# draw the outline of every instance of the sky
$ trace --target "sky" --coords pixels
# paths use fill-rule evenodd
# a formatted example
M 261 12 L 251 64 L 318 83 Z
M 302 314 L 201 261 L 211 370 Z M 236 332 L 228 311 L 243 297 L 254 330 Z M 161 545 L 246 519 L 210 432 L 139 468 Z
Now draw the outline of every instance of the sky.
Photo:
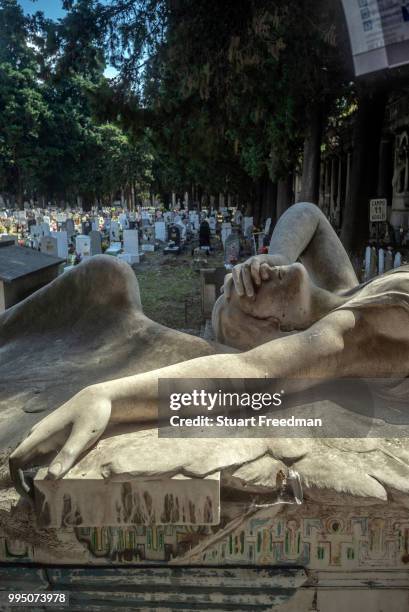
M 18 0 L 25 12 L 31 14 L 40 11 L 44 12 L 45 16 L 52 19 L 56 19 L 64 16 L 65 13 L 61 7 L 63 1 L 59 0 Z M 107 78 L 112 78 L 117 75 L 117 71 L 109 65 L 104 73 Z
M 62 3 L 61 0 L 38 0 L 34 1 L 30 0 L 19 0 L 20 5 L 22 6 L 25 12 L 29 13 L 33 13 L 37 11 L 42 11 L 48 17 L 54 19 L 58 18 L 63 16 L 64 12 L 61 7 Z

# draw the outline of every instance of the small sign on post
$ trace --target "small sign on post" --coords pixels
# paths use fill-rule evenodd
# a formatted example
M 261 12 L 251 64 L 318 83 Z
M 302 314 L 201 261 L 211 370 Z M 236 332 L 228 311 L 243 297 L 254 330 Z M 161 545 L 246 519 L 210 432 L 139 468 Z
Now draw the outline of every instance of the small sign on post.
M 383 199 L 370 199 L 370 223 L 376 223 L 385 222 L 387 219 L 387 200 L 382 198 Z

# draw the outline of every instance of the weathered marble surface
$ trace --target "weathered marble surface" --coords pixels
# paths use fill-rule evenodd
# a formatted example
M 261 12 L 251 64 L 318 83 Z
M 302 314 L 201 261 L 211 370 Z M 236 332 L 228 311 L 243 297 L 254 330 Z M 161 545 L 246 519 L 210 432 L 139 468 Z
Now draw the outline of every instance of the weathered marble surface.
M 3 381 L 0 408 L 0 434 L 3 446 L 16 443 L 30 426 L 85 385 L 91 382 L 147 370 L 200 355 L 229 350 L 163 327 L 149 320 L 142 313 L 137 282 L 130 268 L 112 258 L 100 256 L 55 281 L 52 285 L 1 316 L 0 373 Z M 222 488 L 247 491 L 247 505 L 252 503 L 252 494 L 275 493 L 277 473 L 291 465 L 300 473 L 306 497 L 324 502 L 336 500 L 358 506 L 395 498 L 403 507 L 408 505 L 409 450 L 405 439 L 336 440 L 332 439 L 208 439 L 176 440 L 158 439 L 155 429 L 120 433 L 110 432 L 67 475 L 75 480 L 85 470 L 89 477 L 116 479 L 126 474 L 139 477 L 166 476 L 182 473 L 199 478 L 222 469 Z M 5 464 L 3 464 L 3 486 L 12 491 Z M 66 301 L 69 287 L 71 300 Z M 10 494 L 3 488 L 4 497 Z
M 256 439 L 158 439 L 156 430 L 133 429 L 120 431 L 112 429 L 59 481 L 36 480 L 38 487 L 53 487 L 60 501 L 64 487 L 79 486 L 83 497 L 87 480 L 115 487 L 128 478 L 164 483 L 179 473 L 196 481 L 220 472 L 220 524 L 158 524 L 157 516 L 145 517 L 147 524 L 92 525 L 89 515 L 86 524 L 56 528 L 37 526 L 33 508 L 15 493 L 4 464 L 0 477 L 0 560 L 10 563 L 52 563 L 102 566 L 131 563 L 215 565 L 303 565 L 311 570 L 311 584 L 322 579 L 324 591 L 332 579 L 335 585 L 343 572 L 368 572 L 368 579 L 383 589 L 385 579 L 382 572 L 393 570 L 397 577 L 391 589 L 407 588 L 409 526 L 408 519 L 409 448 L 406 439 L 393 438 L 343 439 Z M 136 280 L 129 268 L 111 258 L 97 257 L 0 317 L 0 376 L 3 384 L 0 407 L 0 434 L 4 443 L 14 446 L 30 426 L 90 383 L 116 378 L 228 349 L 167 329 L 147 319 L 142 312 Z M 279 503 L 279 475 L 291 466 L 300 475 L 304 497 L 303 505 Z M 67 524 L 63 510 L 48 525 Z M 88 512 L 96 499 L 90 489 Z
M 15 445 L 35 423 L 87 385 L 149 370 L 218 351 L 228 352 L 232 350 L 165 327 L 150 320 L 143 314 L 137 281 L 131 267 L 111 257 L 100 255 L 64 274 L 51 284 L 0 315 L 0 448 L 4 449 Z

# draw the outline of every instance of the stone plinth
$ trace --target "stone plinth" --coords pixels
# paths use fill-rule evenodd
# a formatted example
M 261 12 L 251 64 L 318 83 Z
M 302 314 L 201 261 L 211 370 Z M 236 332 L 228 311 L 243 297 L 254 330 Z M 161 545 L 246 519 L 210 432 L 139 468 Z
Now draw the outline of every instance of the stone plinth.
M 220 478 L 218 473 L 205 478 L 187 478 L 182 475 L 153 479 L 130 478 L 125 475 L 115 480 L 91 477 L 66 477 L 60 480 L 51 480 L 46 478 L 46 469 L 40 469 L 34 480 L 35 501 L 37 518 L 40 526 L 57 528 L 71 526 L 89 527 L 94 526 L 170 525 L 217 525 L 220 521 Z

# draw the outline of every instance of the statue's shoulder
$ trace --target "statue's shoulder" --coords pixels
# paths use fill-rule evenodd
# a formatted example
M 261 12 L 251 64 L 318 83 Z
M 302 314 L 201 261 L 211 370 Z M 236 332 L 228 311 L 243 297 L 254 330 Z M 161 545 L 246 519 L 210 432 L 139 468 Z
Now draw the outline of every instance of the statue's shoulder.
M 389 307 L 398 305 L 400 306 L 405 305 L 409 311 L 409 265 L 405 265 L 387 272 L 368 281 L 356 287 L 345 295 L 349 300 L 340 308 L 363 308 L 376 305 L 379 306 Z

